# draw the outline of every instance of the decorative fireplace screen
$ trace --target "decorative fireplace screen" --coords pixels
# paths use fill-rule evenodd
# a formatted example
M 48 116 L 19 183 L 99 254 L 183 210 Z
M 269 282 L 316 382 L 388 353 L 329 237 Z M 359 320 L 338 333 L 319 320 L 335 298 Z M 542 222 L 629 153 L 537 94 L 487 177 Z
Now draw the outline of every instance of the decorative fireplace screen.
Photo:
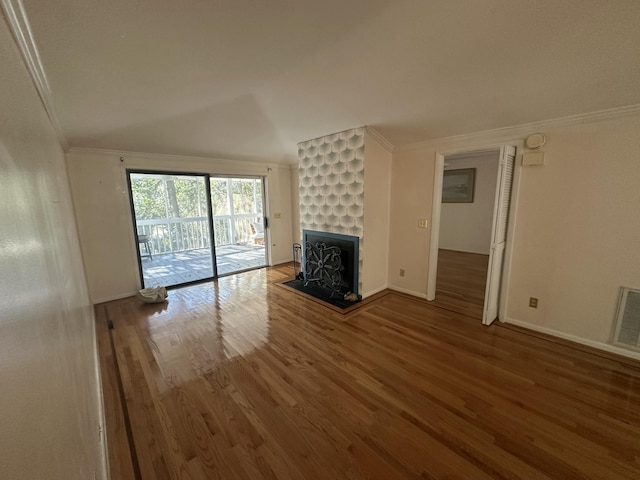
M 341 250 L 338 246 L 329 246 L 323 242 L 306 242 L 305 247 L 305 286 L 313 283 L 330 290 L 332 297 L 339 294 L 344 287 L 349 287 L 348 283 L 344 281 L 343 276 L 344 266 L 342 265 Z
M 302 235 L 304 250 L 303 254 L 304 282 L 302 286 L 308 288 L 325 297 L 333 299 L 344 299 L 345 295 L 350 294 L 357 297 L 359 284 L 358 279 L 359 237 L 326 232 L 308 230 L 304 229 Z

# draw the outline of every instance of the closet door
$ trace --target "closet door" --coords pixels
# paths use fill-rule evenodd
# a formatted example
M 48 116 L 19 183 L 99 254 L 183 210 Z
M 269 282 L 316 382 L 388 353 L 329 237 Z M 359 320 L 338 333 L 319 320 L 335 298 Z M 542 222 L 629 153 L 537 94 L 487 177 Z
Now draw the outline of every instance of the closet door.
M 501 148 L 497 182 L 492 231 L 490 252 L 484 303 L 483 324 L 489 325 L 497 318 L 500 289 L 506 244 L 507 228 L 515 163 L 515 148 L 511 146 L 505 146 Z

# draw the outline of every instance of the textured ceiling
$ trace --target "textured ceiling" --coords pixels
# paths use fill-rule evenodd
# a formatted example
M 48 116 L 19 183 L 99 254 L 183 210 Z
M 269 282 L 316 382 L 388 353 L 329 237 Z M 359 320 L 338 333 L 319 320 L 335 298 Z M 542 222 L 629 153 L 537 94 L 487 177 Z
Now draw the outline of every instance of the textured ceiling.
M 293 161 L 296 157 L 296 143 L 357 126 L 370 125 L 396 146 L 415 142 L 640 103 L 640 27 L 640 0 L 395 0 L 208 0 L 23 0 L 52 92 L 52 101 L 69 146 L 279 162 Z

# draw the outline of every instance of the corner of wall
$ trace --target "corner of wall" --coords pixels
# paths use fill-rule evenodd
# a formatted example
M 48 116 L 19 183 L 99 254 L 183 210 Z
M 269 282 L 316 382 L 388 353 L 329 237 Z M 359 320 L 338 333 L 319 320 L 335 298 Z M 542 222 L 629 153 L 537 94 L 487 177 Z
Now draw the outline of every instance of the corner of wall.
M 291 165 L 289 171 L 290 175 L 291 195 L 292 229 L 292 239 L 293 243 L 301 243 L 301 237 L 300 212 L 299 208 L 300 202 L 299 187 L 298 164 L 294 165 Z
M 366 237 L 364 248 L 366 261 L 363 265 L 362 278 L 363 291 L 370 292 L 376 292 L 388 287 L 389 277 L 389 250 L 391 203 L 391 185 L 390 181 L 392 156 L 391 152 L 374 137 L 367 134 L 365 138 L 364 200 L 364 230 Z
M 389 284 L 388 288 L 391 290 L 395 291 L 422 299 L 426 300 L 427 298 L 426 294 L 424 293 L 417 292 L 413 290 L 393 285 L 394 284 Z

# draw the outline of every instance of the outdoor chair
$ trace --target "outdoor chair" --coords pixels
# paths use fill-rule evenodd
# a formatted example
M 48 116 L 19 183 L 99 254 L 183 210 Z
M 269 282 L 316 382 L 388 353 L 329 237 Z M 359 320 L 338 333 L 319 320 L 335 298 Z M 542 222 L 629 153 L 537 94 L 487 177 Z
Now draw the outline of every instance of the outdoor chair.
M 138 235 L 138 242 L 140 245 L 144 245 L 146 253 L 144 255 L 141 248 L 140 252 L 140 258 L 147 257 L 151 259 L 149 260 L 153 260 L 152 256 L 149 236 L 144 234 L 142 235 Z
M 254 244 L 260 245 L 264 245 L 264 225 L 260 222 L 255 222 L 250 225 L 252 233 L 252 237 Z

